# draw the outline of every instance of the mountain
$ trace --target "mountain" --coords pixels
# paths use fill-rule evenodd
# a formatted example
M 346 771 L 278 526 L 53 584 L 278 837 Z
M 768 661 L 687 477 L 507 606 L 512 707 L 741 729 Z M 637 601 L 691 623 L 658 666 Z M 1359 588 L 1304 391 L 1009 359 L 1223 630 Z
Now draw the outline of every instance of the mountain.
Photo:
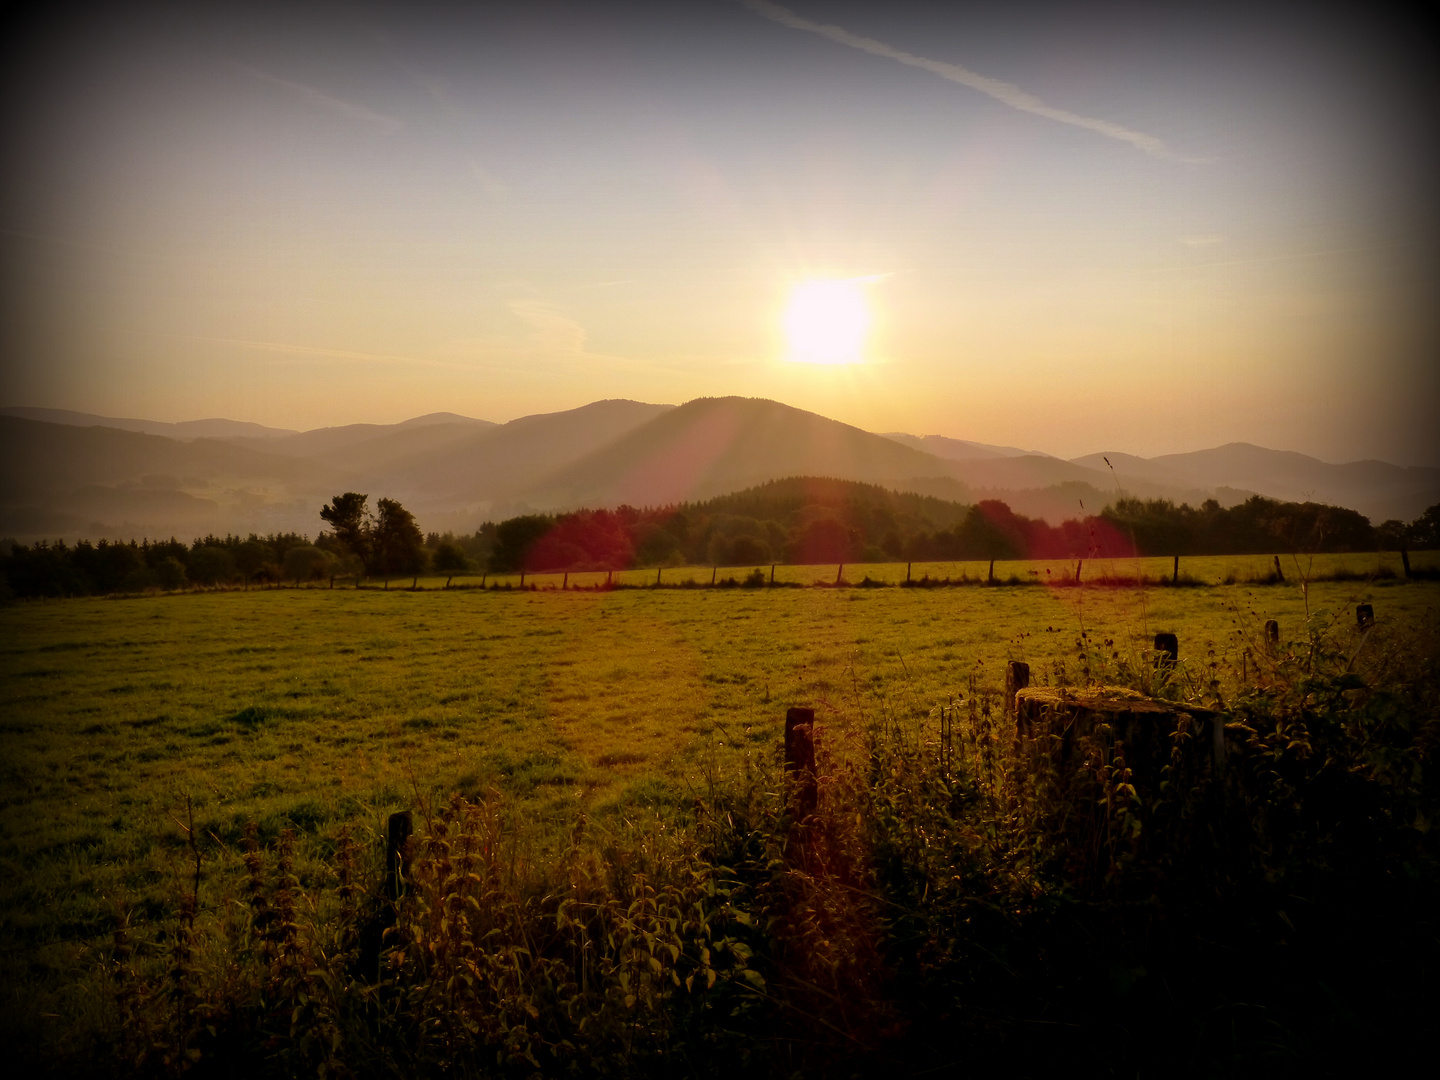
M 0 535 L 18 538 L 178 536 L 185 539 L 210 532 L 318 531 L 318 507 L 346 489 L 400 499 L 426 530 L 468 532 L 484 522 L 520 513 L 618 505 L 654 506 L 703 500 L 793 476 L 824 477 L 872 484 L 961 503 L 1000 498 L 1020 513 L 1054 523 L 1100 509 L 1121 494 L 1197 504 L 1212 497 L 1229 507 L 1255 493 L 1285 499 L 1323 501 L 1360 510 L 1376 522 L 1393 517 L 1409 521 L 1440 500 L 1440 469 L 1405 469 L 1374 460 L 1334 466 L 1297 454 L 1240 444 L 1148 459 L 1119 454 L 1091 455 L 1073 460 L 936 436 L 879 435 L 767 399 L 701 398 L 679 407 L 615 399 L 498 424 L 450 413 L 435 413 L 392 425 L 356 424 L 291 433 L 223 420 L 156 426 L 160 433 L 122 429 L 117 424 L 151 424 L 54 410 L 0 410 Z M 196 437 L 203 424 L 221 424 L 219 437 Z M 56 413 L 63 421 L 17 416 L 16 412 Z
M 293 430 L 268 427 L 254 423 L 217 418 L 171 423 L 137 419 L 108 417 L 69 410 L 27 407 L 0 407 L 0 415 L 71 426 L 88 427 L 98 426 L 181 439 L 240 437 L 271 438 L 298 434 Z
M 1092 454 L 1072 461 L 1076 465 L 1108 471 L 1111 466 L 1121 486 L 1164 484 L 1211 490 L 1228 488 L 1254 491 L 1274 498 L 1332 504 L 1357 510 L 1377 523 L 1389 519 L 1411 520 L 1440 500 L 1440 469 L 1398 466 L 1371 460 L 1332 465 L 1300 453 L 1267 449 L 1246 443 L 1233 443 L 1211 449 L 1147 459 L 1121 453 Z
M 103 426 L 80 427 L 0 415 L 0 533 L 16 536 L 57 535 L 77 536 L 186 535 L 230 527 L 227 522 L 241 519 L 255 522 L 250 528 L 282 528 L 297 494 L 323 484 L 325 477 L 284 457 L 214 439 L 183 440 Z
M 788 476 L 805 475 L 893 483 L 909 477 L 948 475 L 947 464 L 932 456 L 854 427 L 766 399 L 700 398 L 660 415 L 592 455 L 539 479 L 521 494 L 535 506 L 556 507 L 579 505 L 661 505 L 703 499 Z
M 427 414 L 401 422 L 394 426 L 404 428 L 457 424 L 488 427 L 498 426 L 494 422 L 465 416 L 448 412 L 437 412 Z
M 1037 451 L 1027 451 L 1012 447 L 991 445 L 935 435 L 917 436 L 901 433 L 885 433 L 884 437 L 941 458 L 950 460 L 965 461 L 1036 455 L 1043 456 Z
M 424 453 L 396 459 L 376 476 L 395 490 L 404 492 L 420 507 L 489 507 L 504 503 L 530 506 L 535 488 L 548 476 L 603 450 L 608 445 L 673 411 L 676 407 L 623 400 L 604 400 L 567 411 L 526 416 L 475 434 L 442 457 Z
M 184 535 L 218 531 L 317 531 L 319 507 L 339 491 L 354 490 L 401 499 L 430 528 L 472 529 L 492 514 L 491 507 L 547 474 L 586 456 L 674 406 L 605 400 L 568 411 L 523 417 L 502 425 L 442 412 L 393 425 L 358 424 L 262 438 L 251 436 L 185 440 L 104 426 L 80 426 L 0 416 L 0 534 L 19 538 Z

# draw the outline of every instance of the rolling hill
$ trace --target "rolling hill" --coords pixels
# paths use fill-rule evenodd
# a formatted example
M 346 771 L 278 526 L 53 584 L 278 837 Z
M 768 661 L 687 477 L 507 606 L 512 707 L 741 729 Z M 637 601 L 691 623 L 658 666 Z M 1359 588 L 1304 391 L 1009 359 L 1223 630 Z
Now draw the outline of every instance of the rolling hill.
M 947 467 L 939 459 L 854 427 L 768 400 L 732 397 L 697 399 L 655 418 L 592 455 L 540 479 L 523 493 L 526 500 L 546 508 L 577 505 L 658 505 L 703 499 L 791 475 L 831 476 L 861 481 L 898 481 L 912 476 L 947 475 Z
M 172 423 L 129 418 L 108 417 L 69 410 L 28 407 L 0 407 L 0 415 L 78 427 L 101 426 L 179 439 L 243 437 L 275 438 L 300 434 L 294 430 L 273 428 L 255 423 L 218 418 Z
M 1106 457 L 1122 486 L 1164 484 L 1205 490 L 1228 489 L 1247 490 L 1290 501 L 1312 501 L 1354 508 L 1377 522 L 1393 518 L 1409 521 L 1440 499 L 1440 469 L 1395 466 L 1374 459 L 1334 465 L 1296 452 L 1272 450 L 1245 443 L 1233 443 L 1215 448 L 1148 459 L 1113 452 L 1074 459 L 1074 464 L 1106 471 Z
M 1252 494 L 1349 506 L 1378 520 L 1411 520 L 1440 499 L 1440 470 L 1407 468 L 1371 461 L 1332 466 L 1304 455 L 1239 444 L 1148 459 L 1121 454 L 1091 455 L 1073 460 L 936 436 L 879 435 L 771 400 L 732 397 L 701 399 L 677 406 L 612 399 L 499 424 L 440 412 L 392 425 L 358 424 L 295 433 L 224 420 L 155 424 L 52 410 L 0 409 L 0 535 L 19 539 L 204 535 L 208 532 L 317 531 L 319 507 L 338 491 L 354 490 L 401 499 L 427 530 L 471 531 L 482 522 L 525 512 L 619 505 L 651 506 L 703 500 L 792 476 L 833 477 L 964 503 L 996 497 L 1021 513 L 1055 522 L 1098 509 L 1120 494 L 1198 503 L 1209 497 L 1231 506 Z

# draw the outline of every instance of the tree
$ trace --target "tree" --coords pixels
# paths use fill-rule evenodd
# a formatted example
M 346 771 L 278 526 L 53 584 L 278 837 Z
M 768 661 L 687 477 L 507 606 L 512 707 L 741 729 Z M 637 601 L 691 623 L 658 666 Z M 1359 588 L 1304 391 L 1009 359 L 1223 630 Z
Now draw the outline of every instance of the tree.
M 810 522 L 797 533 L 792 545 L 792 559 L 796 564 L 842 563 L 854 561 L 858 545 L 853 532 L 837 519 L 829 517 L 821 517 Z
M 377 501 L 378 516 L 370 535 L 372 562 L 382 575 L 411 573 L 418 583 L 418 574 L 424 565 L 424 538 L 411 513 L 395 500 L 382 498 Z
M 192 551 L 188 568 L 189 577 L 199 584 L 209 586 L 226 583 L 234 579 L 238 573 L 236 563 L 230 552 L 216 545 L 203 545 Z
M 1415 547 L 1421 549 L 1433 549 L 1440 548 L 1440 504 L 1430 506 L 1420 517 L 1411 522 L 1408 530 L 1410 543 Z
M 249 539 L 235 549 L 233 554 L 237 565 L 244 579 L 247 590 L 252 579 L 266 564 L 274 562 L 274 550 L 253 535 Z
M 543 515 L 524 515 L 501 522 L 495 527 L 495 542 L 490 558 L 489 568 L 491 572 L 506 573 L 529 569 L 527 558 L 532 547 L 552 529 L 554 522 L 551 517 Z
M 320 517 L 332 526 L 337 542 L 350 553 L 367 562 L 371 556 L 371 530 L 367 508 L 368 494 L 348 492 L 332 498 L 331 503 L 321 508 Z M 382 505 L 390 500 L 379 500 Z
M 433 559 L 433 566 L 438 571 L 447 574 L 446 587 L 448 589 L 454 573 L 468 569 L 469 561 L 459 547 L 449 541 L 443 541 L 438 544 Z
M 155 566 L 155 572 L 158 583 L 161 588 L 168 591 L 174 591 L 183 588 L 187 582 L 186 565 L 172 555 L 168 555 Z
M 298 584 L 304 581 L 320 579 L 330 574 L 332 564 L 336 561 L 332 554 L 313 546 L 303 545 L 292 547 L 286 551 L 283 564 L 284 575 Z

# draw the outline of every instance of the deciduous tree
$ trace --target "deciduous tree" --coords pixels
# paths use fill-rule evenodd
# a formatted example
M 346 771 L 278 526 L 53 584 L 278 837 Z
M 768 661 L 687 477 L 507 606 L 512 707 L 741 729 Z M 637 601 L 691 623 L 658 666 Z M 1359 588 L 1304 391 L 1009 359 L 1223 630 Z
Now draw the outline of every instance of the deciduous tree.
M 411 513 L 395 500 L 383 498 L 377 500 L 378 515 L 370 536 L 372 561 L 376 569 L 384 575 L 411 573 L 417 580 L 424 563 L 424 538 Z
M 371 525 L 367 508 L 368 494 L 348 492 L 332 498 L 331 503 L 321 508 L 319 516 L 332 527 L 336 539 L 347 551 L 365 561 L 369 561 L 371 554 Z M 381 500 L 382 505 L 390 500 Z

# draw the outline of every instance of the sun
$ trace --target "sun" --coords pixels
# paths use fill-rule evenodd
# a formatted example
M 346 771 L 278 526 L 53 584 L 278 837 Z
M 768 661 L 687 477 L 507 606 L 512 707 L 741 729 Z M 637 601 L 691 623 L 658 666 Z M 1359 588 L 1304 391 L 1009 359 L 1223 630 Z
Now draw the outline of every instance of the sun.
M 870 324 L 870 312 L 861 279 L 809 280 L 794 286 L 784 317 L 784 325 L 788 347 L 787 358 L 791 361 L 816 364 L 852 364 L 863 362 L 863 349 Z

